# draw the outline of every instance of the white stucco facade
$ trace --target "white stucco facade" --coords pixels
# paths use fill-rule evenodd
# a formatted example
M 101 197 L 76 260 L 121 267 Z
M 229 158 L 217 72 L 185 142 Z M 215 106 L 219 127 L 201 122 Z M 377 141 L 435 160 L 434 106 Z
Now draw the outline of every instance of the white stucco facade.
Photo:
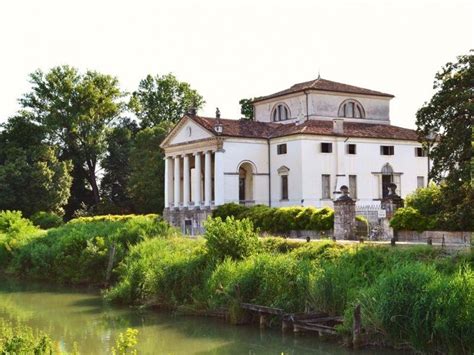
M 416 134 L 410 130 L 390 125 L 389 104 L 391 95 L 371 92 L 335 92 L 305 89 L 301 92 L 293 92 L 254 101 L 254 121 L 229 120 L 188 115 L 181 120 L 161 145 L 166 155 L 165 190 L 165 210 L 169 213 L 185 211 L 175 224 L 184 219 L 193 217 L 192 210 L 201 213 L 222 204 L 232 202 L 249 205 L 262 204 L 275 207 L 297 205 L 321 207 L 332 206 L 332 200 L 337 198 L 341 185 L 349 186 L 352 196 L 359 205 L 377 205 L 386 192 L 388 183 L 394 183 L 399 186 L 397 192 L 403 197 L 427 183 L 428 165 L 427 157 L 420 153 L 421 144 L 417 142 Z M 274 113 L 279 105 L 283 105 L 278 115 Z M 285 119 L 275 123 L 276 117 Z

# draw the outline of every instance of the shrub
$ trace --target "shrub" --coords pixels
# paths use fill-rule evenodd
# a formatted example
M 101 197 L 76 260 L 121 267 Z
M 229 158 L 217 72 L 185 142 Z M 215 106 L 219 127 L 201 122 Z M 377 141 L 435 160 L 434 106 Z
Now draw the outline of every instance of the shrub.
M 191 303 L 202 288 L 202 279 L 206 269 L 206 252 L 201 241 L 197 241 L 179 238 L 172 238 L 168 239 L 150 239 L 132 247 L 129 254 L 117 271 L 119 279 L 118 283 L 106 293 L 106 298 L 111 301 L 129 304 L 145 304 L 172 307 L 177 305 Z
M 130 247 L 144 240 L 155 237 L 165 238 L 176 233 L 166 223 L 150 216 L 136 216 L 125 219 L 79 219 L 54 229 L 50 229 L 43 237 L 35 239 L 18 250 L 14 255 L 11 265 L 11 271 L 27 276 L 42 279 L 49 279 L 67 283 L 78 284 L 83 283 L 100 284 L 106 281 L 109 260 L 113 261 L 113 266 L 118 265 L 128 252 Z
M 41 332 L 34 332 L 33 329 L 24 325 L 15 325 L 0 319 L 0 354 L 52 354 L 55 352 L 57 345 L 53 343 L 49 336 Z
M 33 224 L 38 227 L 42 229 L 46 229 L 55 228 L 60 226 L 64 223 L 63 222 L 62 218 L 58 215 L 54 213 L 48 212 L 38 212 L 33 215 L 30 218 Z
M 360 296 L 357 301 L 362 307 L 362 321 L 367 330 L 373 333 L 381 331 L 388 336 L 392 343 L 397 344 L 409 342 L 418 350 L 438 351 L 456 354 L 461 353 L 471 353 L 474 349 L 474 320 L 472 316 L 474 308 L 474 274 L 469 268 L 459 271 L 454 278 L 441 274 L 432 266 L 419 263 L 407 263 L 391 270 L 387 270 L 380 275 L 373 286 L 361 292 Z
M 204 236 L 207 242 L 206 246 L 210 257 L 216 261 L 221 261 L 228 257 L 235 260 L 242 259 L 249 256 L 256 251 L 259 243 L 257 234 L 254 230 L 252 224 L 249 219 L 237 220 L 233 217 L 227 217 L 225 221 L 219 217 L 212 219 L 208 219 L 205 225 L 206 230 Z
M 234 217 L 237 219 L 241 219 L 241 214 L 248 209 L 244 206 L 236 203 L 229 203 L 218 206 L 213 212 L 212 215 L 213 219 L 218 217 L 224 220 L 228 217 Z
M 369 226 L 368 221 L 364 216 L 356 216 L 356 235 L 359 236 L 363 237 L 368 235 L 368 230 Z
M 430 230 L 436 227 L 436 220 L 432 217 L 421 215 L 419 211 L 411 207 L 406 207 L 404 208 L 399 208 L 395 213 L 393 217 L 390 221 L 390 226 L 397 230 L 414 230 L 420 232 L 427 230 Z

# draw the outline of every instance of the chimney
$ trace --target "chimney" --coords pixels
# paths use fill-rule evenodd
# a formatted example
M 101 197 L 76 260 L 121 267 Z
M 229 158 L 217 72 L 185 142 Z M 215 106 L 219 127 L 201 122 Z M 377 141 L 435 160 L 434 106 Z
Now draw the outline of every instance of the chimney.
M 344 120 L 341 118 L 335 118 L 337 119 L 333 119 L 333 133 L 342 135 L 343 133 L 344 135 L 344 129 L 343 124 Z

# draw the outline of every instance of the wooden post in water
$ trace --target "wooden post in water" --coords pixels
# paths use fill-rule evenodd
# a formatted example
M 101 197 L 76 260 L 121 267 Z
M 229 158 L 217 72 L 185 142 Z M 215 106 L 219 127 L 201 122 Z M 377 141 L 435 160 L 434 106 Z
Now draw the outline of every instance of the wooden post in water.
M 267 325 L 267 316 L 265 314 L 261 313 L 259 313 L 259 317 L 260 329 L 265 329 Z
M 361 313 L 360 304 L 359 304 L 355 307 L 354 311 L 353 320 L 353 337 L 352 344 L 354 349 L 359 349 L 361 345 Z

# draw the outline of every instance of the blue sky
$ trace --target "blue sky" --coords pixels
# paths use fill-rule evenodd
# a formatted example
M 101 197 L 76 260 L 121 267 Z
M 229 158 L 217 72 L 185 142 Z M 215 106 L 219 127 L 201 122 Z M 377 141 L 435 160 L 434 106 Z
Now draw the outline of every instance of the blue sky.
M 193 0 L 153 1 L 140 0 L 128 1 L 88 1 L 16 0 L 0 2 L 0 40 L 1 45 L 0 88 L 0 123 L 18 110 L 17 100 L 29 87 L 27 75 L 38 68 L 45 70 L 56 65 L 69 64 L 83 70 L 92 69 L 118 76 L 123 90 L 132 91 L 147 74 L 174 73 L 180 80 L 187 81 L 203 95 L 207 103 L 201 114 L 214 115 L 216 105 L 220 108 L 223 117 L 240 118 L 238 99 L 268 94 L 317 77 L 319 70 L 323 78 L 395 94 L 391 107 L 392 124 L 413 128 L 416 110 L 431 97 L 434 74 L 448 61 L 452 61 L 473 47 L 473 3 L 466 0 L 408 0 L 386 1 L 381 0 L 283 1 L 227 1 Z

